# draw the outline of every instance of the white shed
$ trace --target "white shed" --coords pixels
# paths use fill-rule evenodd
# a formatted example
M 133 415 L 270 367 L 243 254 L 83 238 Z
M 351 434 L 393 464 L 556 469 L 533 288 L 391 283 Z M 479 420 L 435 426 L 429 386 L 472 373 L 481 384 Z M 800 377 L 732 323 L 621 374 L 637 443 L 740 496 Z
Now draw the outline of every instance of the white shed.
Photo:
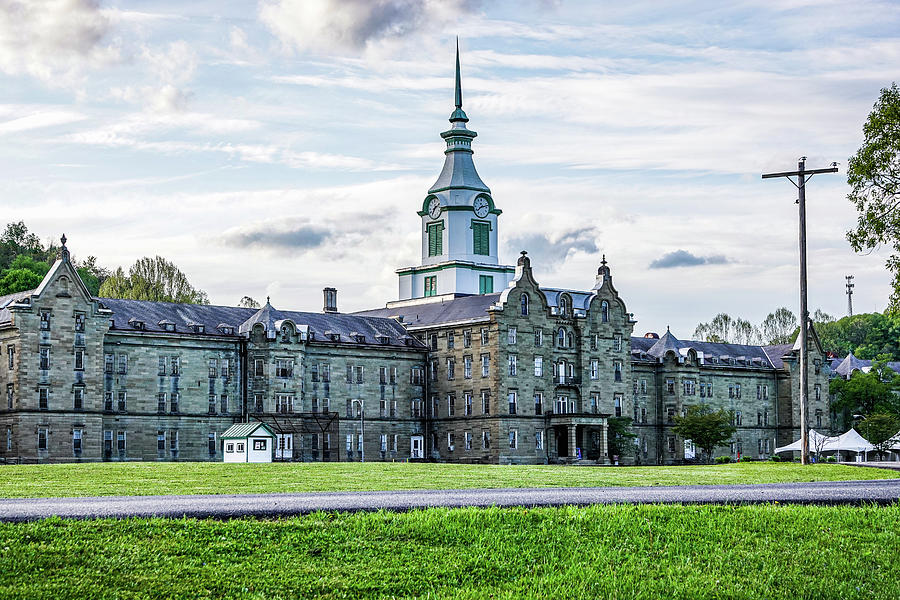
M 224 445 L 224 462 L 246 462 L 255 463 L 272 462 L 273 456 L 275 434 L 264 424 L 260 422 L 247 422 L 233 425 L 220 436 Z

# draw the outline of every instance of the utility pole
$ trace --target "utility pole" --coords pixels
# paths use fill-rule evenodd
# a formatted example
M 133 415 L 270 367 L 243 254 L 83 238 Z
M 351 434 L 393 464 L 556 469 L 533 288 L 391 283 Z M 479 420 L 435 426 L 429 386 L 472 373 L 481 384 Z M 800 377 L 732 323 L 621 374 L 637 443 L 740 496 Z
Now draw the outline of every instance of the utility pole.
M 805 465 L 809 463 L 808 402 L 808 331 L 810 323 L 807 299 L 806 203 L 805 184 L 815 174 L 837 172 L 837 163 L 832 163 L 832 168 L 805 170 L 806 156 L 799 158 L 797 171 L 763 174 L 762 179 L 785 177 L 799 189 L 799 197 L 796 202 L 799 206 L 800 293 L 800 330 L 799 334 L 800 348 L 800 399 L 801 463 Z M 797 182 L 790 178 L 797 177 Z
M 848 301 L 848 316 L 853 316 L 852 300 L 853 288 L 856 286 L 852 282 L 855 276 L 851 275 L 847 275 L 845 278 L 847 282 L 846 285 L 846 290 Z

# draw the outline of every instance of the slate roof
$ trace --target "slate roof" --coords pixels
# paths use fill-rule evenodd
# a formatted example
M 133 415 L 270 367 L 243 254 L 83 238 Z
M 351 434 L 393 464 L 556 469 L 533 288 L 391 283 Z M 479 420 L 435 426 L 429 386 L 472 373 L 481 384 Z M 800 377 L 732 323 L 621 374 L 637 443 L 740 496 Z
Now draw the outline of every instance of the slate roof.
M 462 295 L 443 301 L 428 302 L 387 308 L 363 311 L 355 314 L 360 316 L 391 317 L 403 316 L 403 324 L 412 327 L 418 327 L 478 320 L 488 320 L 487 309 L 498 301 L 501 293 L 482 295 Z
M 781 368 L 782 364 L 781 357 L 785 353 L 780 349 L 790 350 L 791 345 L 777 346 L 762 346 L 679 340 L 668 331 L 660 339 L 637 337 L 631 337 L 633 354 L 638 354 L 633 358 L 640 358 L 641 352 L 650 357 L 659 358 L 663 356 L 670 350 L 680 355 L 685 355 L 688 349 L 693 349 L 704 356 L 704 363 L 708 365 L 712 364 L 709 358 L 726 356 L 732 358 L 744 357 L 746 362 L 726 365 L 733 367 L 762 367 Z M 759 362 L 752 362 L 755 357 Z
M 871 367 L 873 360 L 859 359 L 850 353 L 843 360 L 835 359 L 835 362 L 839 361 L 837 366 L 833 367 L 833 371 L 844 378 L 850 377 L 855 369 L 865 372 Z M 895 372 L 900 374 L 900 362 L 887 362 L 886 366 Z
M 36 290 L 28 290 L 6 295 L 0 297 L 0 324 L 11 323 L 11 313 L 6 307 L 10 304 L 23 298 L 31 296 Z

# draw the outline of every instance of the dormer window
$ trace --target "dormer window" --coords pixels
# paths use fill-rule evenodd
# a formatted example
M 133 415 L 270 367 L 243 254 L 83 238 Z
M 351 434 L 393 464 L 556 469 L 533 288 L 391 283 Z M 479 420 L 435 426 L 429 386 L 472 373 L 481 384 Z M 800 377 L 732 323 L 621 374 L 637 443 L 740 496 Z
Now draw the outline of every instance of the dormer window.
M 330 340 L 330 341 L 339 342 L 341 337 L 339 333 L 336 333 L 332 331 L 326 331 L 325 334 L 326 338 Z
M 145 330 L 145 322 L 132 317 L 128 322 L 134 329 L 139 330 Z
M 355 332 L 351 332 L 350 336 L 355 342 L 360 343 L 364 343 L 366 339 L 365 335 Z
M 375 338 L 377 342 L 384 345 L 389 344 L 390 340 L 390 337 L 385 335 L 376 335 Z
M 158 321 L 158 324 L 164 331 L 169 332 L 176 332 L 176 327 L 175 323 L 166 320 Z
M 196 323 L 188 323 L 187 326 L 193 333 L 205 333 L 205 325 Z
M 218 324 L 217 329 L 224 335 L 234 335 L 234 327 L 229 325 L 223 324 Z
M 570 314 L 571 306 L 570 300 L 568 296 L 562 295 L 559 301 L 559 315 L 565 317 Z

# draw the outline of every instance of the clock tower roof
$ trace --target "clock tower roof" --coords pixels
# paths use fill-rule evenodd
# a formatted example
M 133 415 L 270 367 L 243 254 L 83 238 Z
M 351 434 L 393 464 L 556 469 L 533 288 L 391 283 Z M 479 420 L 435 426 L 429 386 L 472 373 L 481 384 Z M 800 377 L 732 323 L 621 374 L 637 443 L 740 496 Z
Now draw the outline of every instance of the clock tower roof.
M 473 161 L 472 141 L 478 134 L 467 128 L 468 117 L 462 108 L 462 93 L 458 42 L 457 40 L 455 83 L 455 108 L 450 117 L 451 128 L 441 133 L 441 137 L 446 141 L 445 159 L 442 171 L 436 182 L 429 188 L 429 195 L 450 190 L 465 190 L 477 193 L 469 194 L 468 204 L 471 204 L 478 192 L 491 193 L 489 189 L 478 174 Z

